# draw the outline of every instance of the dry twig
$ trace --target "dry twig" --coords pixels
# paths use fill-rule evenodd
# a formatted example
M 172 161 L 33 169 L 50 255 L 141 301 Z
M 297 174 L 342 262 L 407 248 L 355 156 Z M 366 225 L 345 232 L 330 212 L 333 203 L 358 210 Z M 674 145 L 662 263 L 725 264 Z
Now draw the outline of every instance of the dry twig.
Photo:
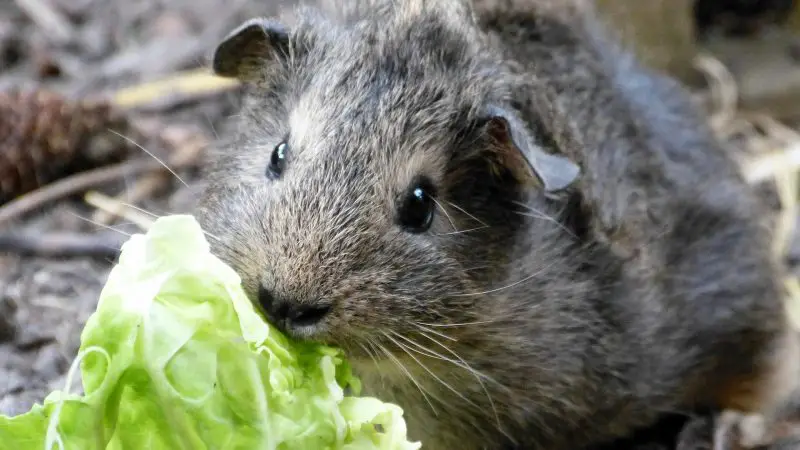
M 182 165 L 191 163 L 199 158 L 201 152 L 208 142 L 206 136 L 199 130 L 195 130 L 178 127 L 168 127 L 159 133 L 160 138 L 168 148 L 174 149 L 171 157 L 175 164 Z M 124 193 L 116 197 L 115 201 L 119 203 L 125 202 L 134 204 L 151 195 L 166 186 L 171 178 L 169 173 L 163 172 L 154 172 L 146 175 L 140 179 L 129 189 Z M 92 220 L 101 225 L 110 225 L 117 216 L 113 210 L 98 209 L 93 215 Z
M 116 216 L 120 216 L 133 223 L 145 230 L 151 226 L 154 220 L 153 218 L 130 206 L 114 198 L 109 197 L 96 191 L 89 191 L 85 197 L 85 201 L 99 210 L 108 212 Z
M 53 39 L 58 43 L 62 44 L 67 42 L 74 37 L 76 33 L 73 25 L 65 18 L 61 15 L 45 0 L 16 0 L 17 5 L 42 29 L 46 31 L 46 35 Z
M 137 109 L 165 103 L 173 103 L 179 100 L 184 101 L 210 96 L 230 91 L 239 87 L 239 83 L 234 80 L 215 76 L 206 69 L 200 69 L 183 72 L 170 77 L 120 90 L 113 94 L 112 101 L 116 106 L 125 109 Z
M 128 175 L 161 170 L 167 170 L 159 161 L 151 159 L 139 159 L 130 161 L 77 174 L 22 196 L 0 208 L 0 227 L 28 213 L 36 210 L 51 202 L 67 196 L 72 195 L 98 185 L 113 181 Z M 176 169 L 182 168 L 178 163 L 171 166 Z
M 119 161 L 129 156 L 136 140 L 154 135 L 140 132 L 131 116 L 131 109 L 176 96 L 185 99 L 214 94 L 236 86 L 228 80 L 214 76 L 204 71 L 194 71 L 177 75 L 165 80 L 121 90 L 109 98 L 85 99 L 71 99 L 61 94 L 43 89 L 0 92 L 0 204 L 8 202 L 19 196 L 69 175 Z
M 113 198 L 116 203 L 123 205 L 123 202 L 130 204 L 135 204 L 151 196 L 166 187 L 171 178 L 167 172 L 151 172 L 134 181 L 133 185 L 123 193 Z M 100 225 L 111 225 L 117 218 L 121 216 L 117 210 L 113 208 L 101 208 L 96 205 L 92 206 L 98 207 L 92 216 L 92 221 Z
M 15 103 L 16 97 L 6 95 L 12 108 L 18 115 L 5 115 L 11 122 L 6 124 L 5 132 L 9 137 L 4 148 L 5 166 L 11 175 L 19 174 L 22 179 L 22 191 L 0 209 L 0 225 L 53 200 L 114 179 L 132 171 L 150 173 L 144 184 L 137 186 L 133 200 L 137 201 L 155 191 L 168 180 L 153 162 L 136 162 L 103 168 L 75 175 L 68 171 L 63 174 L 69 177 L 66 181 L 50 185 L 58 176 L 54 173 L 43 177 L 52 161 L 60 162 L 60 167 L 67 167 L 70 155 L 81 156 L 77 149 L 93 131 L 101 128 L 109 114 L 96 113 L 94 103 L 68 101 L 57 94 L 38 92 Z M 203 71 L 191 71 L 160 81 L 118 91 L 108 103 L 98 102 L 100 106 L 123 112 L 154 101 L 176 91 L 185 98 L 222 92 L 238 85 L 225 79 L 211 75 Z M 181 132 L 169 127 L 144 134 L 153 133 L 175 151 L 173 164 L 182 167 L 193 164 L 206 142 L 203 133 Z M 38 109 L 57 110 L 59 120 L 46 121 L 40 127 Z M 101 214 L 101 223 L 110 222 L 114 214 Z M 35 156 L 40 154 L 47 155 L 54 153 L 62 159 Z M 71 118 L 70 111 L 77 108 L 78 119 Z M 8 175 L 3 183 L 14 181 Z M 9 185 L 10 195 L 16 185 Z M 39 154 L 30 150 L 43 149 Z M 83 127 L 83 118 L 89 125 Z M 37 101 L 27 101 L 29 97 Z
M 116 258 L 122 245 L 127 237 L 117 232 L 84 233 L 62 232 L 51 232 L 46 234 L 22 233 L 11 232 L 0 234 L 0 253 L 12 253 L 24 256 L 53 257 L 64 257 L 85 256 L 105 258 Z
M 703 73 L 708 82 L 713 111 L 710 118 L 710 123 L 713 129 L 721 136 L 725 136 L 729 134 L 730 130 L 730 126 L 734 124 L 736 111 L 737 99 L 737 93 L 735 81 L 725 66 L 718 60 L 710 55 L 700 54 L 695 57 L 693 62 L 696 69 Z

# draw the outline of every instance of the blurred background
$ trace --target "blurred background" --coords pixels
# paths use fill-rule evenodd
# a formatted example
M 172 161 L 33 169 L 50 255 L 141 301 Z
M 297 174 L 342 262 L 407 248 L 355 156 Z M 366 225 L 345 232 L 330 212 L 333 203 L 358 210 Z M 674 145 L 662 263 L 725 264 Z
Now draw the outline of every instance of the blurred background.
M 225 136 L 225 118 L 235 113 L 240 93 L 237 84 L 208 75 L 207 60 L 217 41 L 242 21 L 253 16 L 273 14 L 279 3 L 263 0 L 0 0 L 0 414 L 15 415 L 26 411 L 49 392 L 63 387 L 65 374 L 79 346 L 80 331 L 91 312 L 120 245 L 130 234 L 141 231 L 158 215 L 189 212 L 202 185 L 197 170 L 204 148 Z M 789 0 L 595 0 L 601 16 L 643 62 L 684 82 L 707 113 L 710 125 L 738 160 L 746 176 L 774 209 L 775 252 L 789 267 L 787 282 L 792 310 L 800 292 L 794 273 L 800 254 L 794 231 L 797 218 L 797 168 L 800 162 L 800 2 Z

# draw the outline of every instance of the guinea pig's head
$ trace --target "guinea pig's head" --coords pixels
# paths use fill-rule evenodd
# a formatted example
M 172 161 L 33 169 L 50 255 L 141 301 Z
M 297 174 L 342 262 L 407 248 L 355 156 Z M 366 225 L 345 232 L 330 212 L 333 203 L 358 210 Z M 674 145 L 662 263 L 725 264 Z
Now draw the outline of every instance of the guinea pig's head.
M 367 341 L 414 332 L 423 324 L 474 321 L 474 304 L 483 300 L 475 294 L 488 288 L 495 273 L 513 264 L 507 249 L 521 231 L 517 202 L 564 188 L 577 177 L 578 167 L 565 158 L 546 152 L 509 101 L 503 69 L 482 54 L 480 41 L 468 14 L 438 14 L 435 7 L 416 7 L 412 1 L 399 7 L 375 8 L 383 16 L 369 20 L 353 15 L 337 19 L 306 11 L 293 22 L 253 18 L 232 31 L 216 49 L 212 66 L 218 75 L 239 79 L 248 91 L 231 143 L 213 153 L 208 168 L 208 188 L 197 213 L 215 252 L 241 275 L 244 289 L 268 319 L 294 338 L 330 342 L 362 355 Z

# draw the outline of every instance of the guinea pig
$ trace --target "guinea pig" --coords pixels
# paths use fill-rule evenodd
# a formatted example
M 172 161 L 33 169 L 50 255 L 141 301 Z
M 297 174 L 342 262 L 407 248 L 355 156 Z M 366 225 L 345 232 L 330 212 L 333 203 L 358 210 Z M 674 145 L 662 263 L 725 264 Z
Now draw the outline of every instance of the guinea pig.
M 643 67 L 615 43 L 587 4 L 578 1 L 532 0 L 344 0 L 295 6 L 274 17 L 248 19 L 217 45 L 211 63 L 216 75 L 238 79 L 246 91 L 228 143 L 210 152 L 206 168 L 207 186 L 195 215 L 211 237 L 212 251 L 241 275 L 243 288 L 265 317 L 293 339 L 323 342 L 344 348 L 367 393 L 402 406 L 411 437 L 428 449 L 521 449 L 574 450 L 608 442 L 650 425 L 666 412 L 735 410 L 754 413 L 772 408 L 793 388 L 799 351 L 783 303 L 779 264 L 770 252 L 770 233 L 761 204 L 677 82 Z

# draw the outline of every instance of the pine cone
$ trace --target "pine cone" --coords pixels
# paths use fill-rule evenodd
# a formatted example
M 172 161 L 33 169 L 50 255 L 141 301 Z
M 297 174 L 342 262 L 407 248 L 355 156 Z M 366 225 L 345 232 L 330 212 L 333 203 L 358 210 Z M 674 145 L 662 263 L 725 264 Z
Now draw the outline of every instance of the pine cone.
M 109 102 L 102 100 L 71 100 L 57 93 L 41 90 L 0 92 L 0 205 L 44 185 L 71 174 L 122 159 L 131 147 L 126 140 L 111 131 L 126 135 L 130 132 L 130 124 Z

